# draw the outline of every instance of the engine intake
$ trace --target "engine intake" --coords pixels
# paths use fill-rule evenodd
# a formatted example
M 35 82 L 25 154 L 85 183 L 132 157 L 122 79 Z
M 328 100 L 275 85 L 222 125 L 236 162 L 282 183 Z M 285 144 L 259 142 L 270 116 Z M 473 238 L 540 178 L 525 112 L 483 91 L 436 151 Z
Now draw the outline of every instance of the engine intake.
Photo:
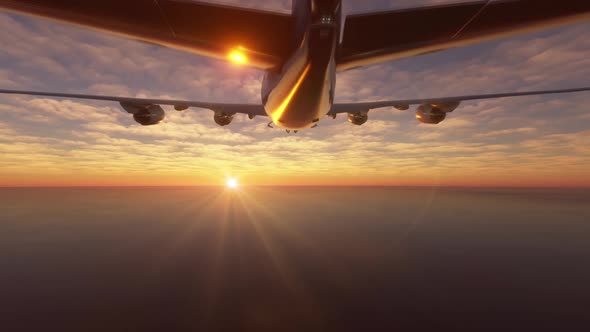
M 224 112 L 215 112 L 214 117 L 214 122 L 220 126 L 226 126 L 230 124 L 233 120 L 234 114 L 232 114 Z
M 446 119 L 447 113 L 455 110 L 459 106 L 460 102 L 458 101 L 451 102 L 447 102 L 441 103 L 434 102 L 425 104 L 421 104 L 418 108 L 416 112 L 416 118 L 421 122 L 427 124 L 438 124 Z
M 161 106 L 153 104 L 139 104 L 127 102 L 121 102 L 120 104 L 124 110 L 133 115 L 134 120 L 138 123 L 144 126 L 154 125 L 159 123 L 165 119 L 165 112 Z
M 368 120 L 368 111 L 364 111 L 362 112 L 348 113 L 348 122 L 349 122 L 355 125 L 360 125 L 358 126 L 365 124 Z

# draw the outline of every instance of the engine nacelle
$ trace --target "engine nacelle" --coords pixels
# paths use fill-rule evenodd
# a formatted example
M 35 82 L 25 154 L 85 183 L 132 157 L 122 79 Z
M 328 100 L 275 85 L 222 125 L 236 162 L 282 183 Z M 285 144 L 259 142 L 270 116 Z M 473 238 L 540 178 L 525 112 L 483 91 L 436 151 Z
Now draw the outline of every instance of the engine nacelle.
M 423 123 L 428 124 L 437 124 L 445 120 L 446 116 L 446 112 L 444 112 L 440 110 L 430 110 L 426 111 L 421 109 L 421 107 L 420 106 L 416 112 L 416 119 Z
M 433 110 L 436 109 L 440 110 L 446 113 L 449 112 L 453 112 L 460 105 L 460 101 L 453 101 L 449 102 L 432 102 L 426 105 L 430 106 Z
M 437 124 L 441 122 L 446 119 L 447 113 L 453 111 L 460 105 L 460 101 L 455 101 L 451 102 L 447 102 L 441 103 L 434 102 L 426 104 L 421 104 L 418 108 L 416 112 L 416 118 L 421 122 L 427 124 Z
M 365 124 L 368 120 L 368 111 L 364 111 L 362 112 L 348 113 L 348 122 L 349 122 L 355 125 L 360 125 L 358 126 Z
M 232 114 L 224 112 L 215 112 L 214 117 L 214 122 L 220 126 L 226 126 L 230 124 L 233 120 L 233 118 L 234 114 Z
M 165 119 L 165 112 L 161 106 L 153 104 L 140 104 L 129 102 L 121 102 L 120 104 L 125 111 L 133 115 L 134 120 L 138 123 L 144 126 L 153 125 L 160 123 L 161 121 Z
M 147 108 L 139 111 L 133 114 L 133 117 L 136 122 L 144 126 L 155 125 L 159 123 L 164 120 L 165 116 L 165 111 L 158 105 L 151 105 Z

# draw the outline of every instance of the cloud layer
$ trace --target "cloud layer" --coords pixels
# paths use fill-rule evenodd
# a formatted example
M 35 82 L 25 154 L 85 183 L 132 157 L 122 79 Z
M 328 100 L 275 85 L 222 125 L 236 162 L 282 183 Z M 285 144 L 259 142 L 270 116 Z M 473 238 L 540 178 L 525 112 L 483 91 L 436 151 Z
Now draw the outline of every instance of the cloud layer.
M 266 127 L 267 119 L 238 117 L 230 126 L 222 128 L 213 124 L 211 111 L 196 109 L 181 113 L 168 109 L 168 117 L 162 125 L 150 127 L 140 127 L 114 103 L 11 96 L 0 96 L 0 185 L 126 185 L 219 184 L 230 173 L 251 184 L 510 185 L 590 186 L 590 148 L 584 142 L 590 142 L 588 105 L 590 94 L 578 94 L 466 102 L 439 126 L 418 125 L 412 113 L 384 109 L 371 112 L 369 122 L 361 127 L 352 127 L 344 118 L 321 120 L 319 127 L 293 135 Z M 168 97 L 229 102 L 258 102 L 262 72 L 163 48 L 38 19 L 2 13 L 0 19 L 0 44 L 10 46 L 0 48 L 0 87 L 7 88 L 151 97 Z M 440 96 L 585 86 L 590 86 L 590 39 L 586 38 L 590 23 L 571 26 L 340 73 L 336 93 L 337 102 Z M 349 3 L 345 7 L 347 13 L 453 1 L 366 1 Z M 233 1 L 238 4 L 288 12 L 290 2 Z

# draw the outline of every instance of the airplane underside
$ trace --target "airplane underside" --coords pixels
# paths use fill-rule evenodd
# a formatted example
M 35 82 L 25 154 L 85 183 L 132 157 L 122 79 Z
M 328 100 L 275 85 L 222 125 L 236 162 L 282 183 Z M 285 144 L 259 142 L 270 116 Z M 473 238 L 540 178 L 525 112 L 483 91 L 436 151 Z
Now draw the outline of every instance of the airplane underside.
M 334 54 L 336 45 L 337 27 L 334 23 L 319 23 L 311 26 L 302 44 L 300 52 L 296 53 L 294 61 L 284 69 L 285 75 L 269 95 L 265 108 L 269 116 L 276 125 L 282 128 L 293 130 L 298 130 L 312 127 L 316 125 L 318 121 L 330 111 L 332 105 L 335 82 L 335 67 Z
M 0 89 L 0 93 L 111 101 L 115 101 L 141 125 L 156 125 L 164 120 L 165 112 L 161 105 L 170 105 L 179 111 L 194 107 L 214 111 L 214 122 L 221 126 L 230 125 L 235 114 L 245 114 L 251 119 L 257 116 L 269 116 L 275 125 L 292 131 L 315 127 L 322 117 L 345 113 L 353 126 L 366 124 L 371 110 L 387 107 L 404 110 L 416 104 L 416 120 L 428 124 L 439 124 L 463 101 L 533 95 L 590 91 L 590 87 L 551 90 L 405 99 L 334 104 L 336 72 L 478 43 L 524 33 L 590 20 L 590 0 L 478 0 L 379 12 L 349 15 L 343 18 L 341 12 L 342 0 L 292 0 L 292 13 L 285 14 L 196 1 L 174 0 L 0 0 L 0 9 L 51 19 L 214 58 L 240 63 L 266 71 L 261 90 L 262 103 L 253 104 L 93 95 L 78 93 Z

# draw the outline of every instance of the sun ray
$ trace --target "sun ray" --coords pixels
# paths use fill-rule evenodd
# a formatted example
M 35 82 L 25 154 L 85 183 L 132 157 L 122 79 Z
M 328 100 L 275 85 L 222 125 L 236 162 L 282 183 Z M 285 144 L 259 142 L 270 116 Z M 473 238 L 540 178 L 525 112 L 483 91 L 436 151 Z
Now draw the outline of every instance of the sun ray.
M 216 206 L 223 196 L 223 192 L 218 192 L 210 193 L 199 201 L 199 203 L 191 204 L 186 204 L 184 208 L 174 218 L 185 223 L 187 227 L 182 227 L 182 230 L 177 237 L 173 237 L 170 242 L 154 260 L 155 262 L 153 267 L 155 272 L 164 267 L 169 258 L 174 257 L 179 251 L 183 250 L 185 245 L 191 240 L 199 229 L 205 226 L 205 222 L 201 218 L 211 212 L 211 207 Z

